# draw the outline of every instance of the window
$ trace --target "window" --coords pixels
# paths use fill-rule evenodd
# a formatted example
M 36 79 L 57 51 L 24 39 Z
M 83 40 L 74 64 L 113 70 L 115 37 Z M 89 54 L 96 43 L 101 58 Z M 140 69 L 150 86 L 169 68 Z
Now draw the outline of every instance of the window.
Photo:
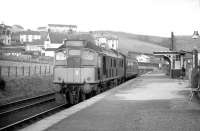
M 67 58 L 66 53 L 61 51 L 62 52 L 56 52 L 55 55 L 55 64 L 58 65 L 67 65 L 67 59 L 66 61 Z
M 176 60 L 174 61 L 180 61 L 180 55 L 176 55 L 174 59 Z

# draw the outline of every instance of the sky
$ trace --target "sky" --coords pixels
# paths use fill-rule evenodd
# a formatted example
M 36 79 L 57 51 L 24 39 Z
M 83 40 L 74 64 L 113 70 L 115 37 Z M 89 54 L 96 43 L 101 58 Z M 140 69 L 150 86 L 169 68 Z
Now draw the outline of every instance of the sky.
M 72 24 L 77 25 L 79 31 L 109 30 L 127 32 L 137 34 L 152 35 L 159 36 L 170 37 L 170 32 L 174 32 L 175 35 L 192 35 L 195 29 L 200 31 L 200 0 L 1 0 L 0 17 L 0 21 L 7 25 L 11 25 L 18 24 L 22 26 L 27 29 L 35 29 L 40 26 L 46 26 L 49 24 Z

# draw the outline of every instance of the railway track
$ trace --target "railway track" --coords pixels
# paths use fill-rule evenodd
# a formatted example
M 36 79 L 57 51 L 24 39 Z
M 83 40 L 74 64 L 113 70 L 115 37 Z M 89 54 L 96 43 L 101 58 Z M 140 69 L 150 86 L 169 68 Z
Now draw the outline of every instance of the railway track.
M 21 100 L 3 105 L 0 106 L 0 131 L 5 130 L 11 130 L 15 128 L 17 126 L 21 124 L 43 115 L 54 111 L 59 109 L 60 108 L 64 107 L 65 103 L 61 104 L 56 103 L 56 93 L 47 93 L 49 94 L 42 95 L 35 97 L 30 98 Z

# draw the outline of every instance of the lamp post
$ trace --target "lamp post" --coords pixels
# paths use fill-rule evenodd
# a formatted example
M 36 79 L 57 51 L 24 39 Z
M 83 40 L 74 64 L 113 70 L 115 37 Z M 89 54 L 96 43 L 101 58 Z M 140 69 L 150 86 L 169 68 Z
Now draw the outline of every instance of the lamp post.
M 193 49 L 192 54 L 192 58 L 193 62 L 192 66 L 193 68 L 197 68 L 198 64 L 198 51 L 195 49 Z M 200 37 L 198 31 L 194 31 L 192 38 L 194 39 L 198 39 Z

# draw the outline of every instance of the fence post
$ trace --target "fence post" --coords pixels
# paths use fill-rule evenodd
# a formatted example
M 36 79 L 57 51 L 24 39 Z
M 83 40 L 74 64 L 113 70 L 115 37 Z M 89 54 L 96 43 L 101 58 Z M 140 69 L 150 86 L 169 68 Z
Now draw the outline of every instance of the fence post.
M 22 76 L 24 76 L 24 66 L 22 66 Z
M 40 76 L 41 74 L 41 64 L 40 66 Z
M 35 74 L 37 74 L 36 69 L 36 64 L 35 67 Z
M 30 75 L 30 65 L 29 67 L 29 77 Z
M 47 66 L 45 66 L 45 76 L 46 74 L 46 70 Z
M 16 78 L 18 76 L 17 73 L 18 73 L 17 70 L 17 65 L 16 68 Z
M 8 66 L 8 78 L 10 75 L 10 66 Z
M 50 73 L 50 64 L 49 66 L 49 75 Z

